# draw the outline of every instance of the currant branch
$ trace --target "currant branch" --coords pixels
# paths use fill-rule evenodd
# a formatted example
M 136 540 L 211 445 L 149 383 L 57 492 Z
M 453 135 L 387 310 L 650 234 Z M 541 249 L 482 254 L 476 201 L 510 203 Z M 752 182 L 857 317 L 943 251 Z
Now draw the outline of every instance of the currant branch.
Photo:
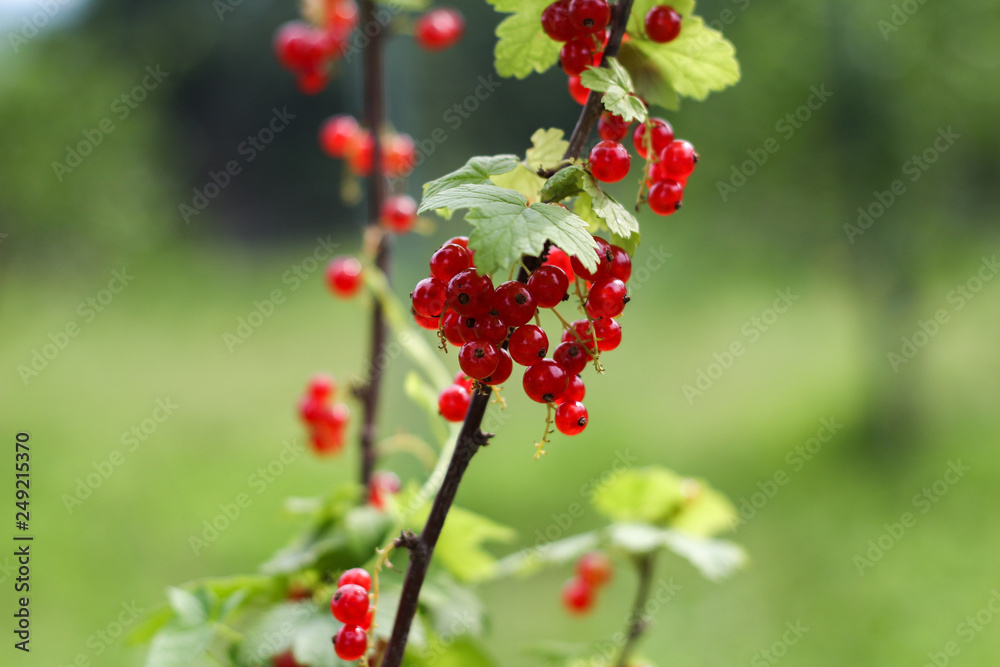
M 435 499 L 429 516 L 419 539 L 420 547 L 412 550 L 392 633 L 384 655 L 381 667 L 400 667 L 414 616 L 417 612 L 421 590 L 438 539 L 463 477 L 474 455 L 487 444 L 492 435 L 482 432 L 481 425 L 492 394 L 492 387 L 481 384 L 471 400 L 444 481 Z M 564 159 L 569 160 L 579 158 L 600 114 L 600 94 L 592 91 L 574 127 Z M 606 66 L 607 58 L 616 55 L 625 32 L 632 6 L 634 0 L 622 0 L 616 6 L 611 31 L 602 64 Z M 517 278 L 517 282 L 526 283 L 530 272 L 542 264 L 542 257 L 524 257 Z
M 651 552 L 637 558 L 636 563 L 639 579 L 636 597 L 629 618 L 626 634 L 626 640 L 616 663 L 616 667 L 626 667 L 636 644 L 647 627 L 647 622 L 645 616 L 645 609 L 650 593 L 656 556 L 656 552 Z

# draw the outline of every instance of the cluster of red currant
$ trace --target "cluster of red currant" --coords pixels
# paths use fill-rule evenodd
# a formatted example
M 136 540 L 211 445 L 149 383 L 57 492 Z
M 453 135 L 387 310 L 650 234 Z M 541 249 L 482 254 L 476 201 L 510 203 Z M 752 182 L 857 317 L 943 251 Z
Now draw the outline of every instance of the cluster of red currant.
M 339 453 L 344 443 L 344 431 L 350 415 L 350 411 L 347 405 L 342 403 L 331 403 L 336 390 L 335 381 L 327 375 L 317 375 L 310 381 L 306 393 L 299 403 L 299 415 L 309 430 L 311 445 L 316 454 L 333 455 Z
M 639 156 L 649 161 L 645 184 L 649 188 L 646 200 L 652 210 L 659 215 L 670 215 L 681 207 L 684 188 L 698 161 L 698 155 L 689 141 L 675 139 L 673 129 L 669 122 L 660 118 L 651 118 L 648 122 L 638 124 L 632 134 L 632 142 Z M 617 182 L 627 175 L 630 165 L 629 153 L 621 142 L 629 133 L 630 125 L 619 116 L 604 111 L 598 123 L 598 133 L 602 140 L 592 148 L 589 156 L 591 172 L 596 179 L 605 182 Z
M 323 151 L 331 157 L 345 160 L 350 171 L 358 176 L 369 176 L 372 170 L 374 147 L 374 138 L 369 130 L 360 126 L 357 120 L 350 115 L 338 114 L 326 119 L 320 128 L 319 135 L 319 143 Z M 382 170 L 385 175 L 392 177 L 406 176 L 413 168 L 416 158 L 416 149 L 412 139 L 408 134 L 394 133 L 383 133 L 380 137 L 380 149 Z
M 359 22 L 358 8 L 354 0 L 319 0 L 306 3 L 307 12 L 318 27 L 304 21 L 290 21 L 279 27 L 274 39 L 274 50 L 279 63 L 297 76 L 299 88 L 305 94 L 320 93 L 330 81 L 332 65 L 346 53 L 349 39 Z M 461 13 L 452 8 L 439 8 L 427 12 L 418 19 L 414 27 L 414 37 L 420 46 L 429 51 L 443 50 L 457 43 L 464 33 L 464 20 Z
M 541 22 L 544 32 L 555 41 L 565 43 L 560 51 L 560 63 L 568 78 L 568 85 L 571 96 L 581 105 L 585 104 L 590 92 L 580 81 L 580 75 L 589 65 L 598 66 L 609 38 L 607 27 L 611 17 L 611 8 L 607 0 L 558 0 L 546 7 L 541 16 Z M 647 13 L 644 23 L 647 37 L 654 42 L 663 43 L 673 41 L 680 34 L 682 17 L 670 6 L 661 5 L 653 8 Z M 627 33 L 623 37 L 623 43 L 627 43 L 630 38 Z
M 456 237 L 443 244 L 430 258 L 430 277 L 420 281 L 410 295 L 414 320 L 425 329 L 438 331 L 444 341 L 460 348 L 458 357 L 462 373 L 439 395 L 439 409 L 446 420 L 461 421 L 467 411 L 474 379 L 485 385 L 500 385 L 512 375 L 514 362 L 526 367 L 522 380 L 523 391 L 534 401 L 556 405 L 555 424 L 559 431 L 569 436 L 583 432 L 589 416 L 582 401 L 586 390 L 580 374 L 601 352 L 615 349 L 621 342 L 621 328 L 617 321 L 629 299 L 625 285 L 631 274 L 631 260 L 625 251 L 596 236 L 598 267 L 589 272 L 576 257 L 568 257 L 561 249 L 551 246 L 544 264 L 531 273 L 526 283 L 507 281 L 495 287 L 490 276 L 478 274 L 466 237 Z M 539 308 L 551 308 L 563 325 L 561 341 L 548 359 L 549 340 L 536 314 Z M 571 322 L 564 320 L 554 308 L 568 298 L 571 282 L 587 317 Z
M 338 587 L 331 599 L 330 605 L 333 616 L 344 624 L 334 637 L 334 646 L 336 654 L 343 660 L 351 661 L 359 659 L 367 652 L 368 646 L 367 632 L 373 622 L 373 611 L 370 604 L 369 593 L 371 586 L 371 577 L 367 571 L 361 568 L 353 568 L 343 573 L 337 583 Z
M 611 578 L 613 573 L 613 566 L 611 560 L 604 554 L 600 552 L 591 552 L 581 557 L 576 566 L 576 576 L 568 581 L 564 586 L 562 596 L 564 606 L 569 613 L 576 615 L 584 615 L 592 610 L 596 594 Z
M 333 258 L 328 265 L 326 271 L 326 279 L 328 287 L 335 296 L 342 299 L 350 299 L 357 295 L 361 288 L 363 280 L 362 275 L 362 266 L 359 260 L 351 256 L 341 255 Z

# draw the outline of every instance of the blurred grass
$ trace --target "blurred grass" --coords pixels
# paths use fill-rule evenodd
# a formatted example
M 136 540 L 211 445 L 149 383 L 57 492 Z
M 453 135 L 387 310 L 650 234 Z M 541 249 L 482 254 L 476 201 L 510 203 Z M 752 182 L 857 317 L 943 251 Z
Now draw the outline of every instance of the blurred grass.
M 664 558 L 659 574 L 683 586 L 659 614 L 642 651 L 656 664 L 742 665 L 783 636 L 785 623 L 799 621 L 810 630 L 788 653 L 790 665 L 915 664 L 950 640 L 960 641 L 962 664 L 992 664 L 1000 639 L 991 625 L 966 645 L 954 627 L 984 607 L 995 587 L 1000 528 L 988 519 L 1000 473 L 997 416 L 996 286 L 988 284 L 899 375 L 897 382 L 918 388 L 921 442 L 886 463 L 861 456 L 854 421 L 864 410 L 864 308 L 851 286 L 821 269 L 771 270 L 765 278 L 747 278 L 738 267 L 706 266 L 693 247 L 659 229 L 649 233 L 638 263 L 659 245 L 673 256 L 639 290 L 623 321 L 624 347 L 606 356 L 606 377 L 587 379 L 591 425 L 579 438 L 557 437 L 540 464 L 530 457 L 545 411 L 519 396 L 515 382 L 507 390 L 509 420 L 471 468 L 459 502 L 518 528 L 524 544 L 534 543 L 573 502 L 585 502 L 582 486 L 606 474 L 620 452 L 706 478 L 739 503 L 781 468 L 791 479 L 734 537 L 752 556 L 750 568 L 722 586 L 705 582 L 684 562 Z M 59 273 L 19 264 L 0 286 L 1 364 L 9 373 L 0 390 L 6 434 L 29 429 L 33 454 L 33 652 L 40 664 L 69 665 L 80 653 L 106 667 L 140 664 L 140 655 L 117 638 L 106 645 L 97 632 L 113 625 L 123 602 L 148 608 L 162 600 L 164 586 L 204 576 L 251 571 L 297 529 L 280 512 L 284 496 L 311 494 L 354 477 L 355 454 L 324 462 L 303 454 L 258 494 L 249 477 L 275 459 L 284 441 L 301 438 L 293 407 L 307 377 L 317 369 L 331 370 L 341 381 L 359 370 L 367 319 L 363 306 L 328 299 L 319 269 L 294 292 L 282 274 L 313 251 L 310 242 L 256 255 L 207 245 L 153 255 L 126 266 L 136 279 L 25 388 L 13 370 L 76 314 L 77 303 L 101 290 L 113 270 Z M 564 571 L 484 589 L 494 615 L 490 644 L 503 664 L 541 664 L 518 647 L 550 639 L 604 638 L 619 629 L 631 601 L 631 577 L 623 563 L 597 614 L 581 621 L 566 618 L 557 602 Z M 768 307 L 784 287 L 802 297 L 691 406 L 680 389 L 741 335 L 742 325 Z M 422 418 L 398 391 L 408 363 L 391 365 L 383 429 L 428 432 Z M 232 354 L 221 336 L 275 288 L 288 299 Z M 917 523 L 861 577 L 853 560 L 907 510 L 917 514 Z M 188 540 L 242 492 L 253 501 L 210 546 L 195 556 Z M 914 509 L 912 496 L 941 477 L 951 459 L 972 468 L 925 516 Z M 117 448 L 126 460 L 71 514 L 61 500 Z M 121 434 L 151 415 L 160 397 L 180 406 L 134 453 L 122 446 Z M 845 425 L 801 471 L 794 471 L 784 456 L 813 437 L 825 417 Z M 949 288 L 972 274 L 976 261 L 942 273 L 926 287 L 926 312 L 931 314 Z M 428 239 L 408 239 L 397 291 L 417 280 Z M 407 474 L 420 473 L 413 459 L 401 455 L 389 462 Z M 589 510 L 570 530 L 585 530 L 598 522 Z

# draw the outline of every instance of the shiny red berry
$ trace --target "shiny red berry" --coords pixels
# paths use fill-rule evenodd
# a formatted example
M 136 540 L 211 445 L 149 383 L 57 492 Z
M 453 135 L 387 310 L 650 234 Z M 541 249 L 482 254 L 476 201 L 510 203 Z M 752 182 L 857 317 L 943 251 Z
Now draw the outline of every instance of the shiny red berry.
M 476 339 L 475 327 L 478 317 L 460 316 L 457 328 L 462 341 L 460 345 L 464 345 L 464 343 L 472 341 Z
M 647 197 L 647 201 L 651 210 L 660 215 L 670 215 L 680 208 L 683 196 L 683 188 L 678 182 L 671 180 L 665 180 L 653 184 L 650 188 Z
M 337 656 L 343 660 L 350 661 L 358 660 L 367 653 L 368 643 L 366 631 L 357 624 L 348 624 L 340 628 L 334 639 L 334 646 Z
M 471 394 L 469 389 L 463 386 L 454 384 L 445 388 L 440 394 L 438 398 L 438 406 L 440 414 L 449 422 L 462 422 L 468 409 L 469 404 L 471 400 Z
M 630 124 L 621 117 L 606 111 L 602 113 L 598 124 L 597 131 L 602 140 L 619 142 L 627 136 Z
M 567 42 L 563 46 L 560 51 L 560 64 L 567 75 L 571 76 L 580 75 L 586 68 L 592 64 L 593 57 L 592 44 L 588 38 L 577 38 Z
M 447 310 L 444 314 L 441 323 L 442 332 L 448 342 L 456 346 L 461 346 L 465 342 L 460 329 L 463 316 L 451 310 Z
M 579 374 L 570 378 L 569 384 L 567 390 L 557 402 L 560 404 L 567 402 L 571 402 L 582 401 L 585 396 L 585 385 L 583 379 Z
M 575 341 L 567 341 L 559 344 L 553 352 L 552 359 L 558 364 L 572 377 L 580 374 L 591 360 L 590 356 L 586 351 L 584 345 Z
M 508 326 L 502 318 L 498 316 L 489 314 L 477 316 L 474 320 L 473 334 L 475 338 L 491 342 L 499 346 L 507 337 L 509 330 Z
M 322 125 L 320 131 L 320 146 L 330 156 L 336 158 L 343 158 L 349 145 L 359 130 L 359 125 L 353 117 L 341 114 L 330 117 Z
M 674 40 L 680 34 L 682 18 L 680 14 L 669 6 L 660 5 L 652 8 L 646 15 L 644 20 L 646 33 L 652 42 L 666 43 Z
M 648 140 L 652 149 L 651 156 L 658 156 L 662 150 L 674 140 L 674 131 L 669 122 L 660 118 L 652 118 L 646 123 L 641 123 L 637 125 L 633 133 L 633 144 L 638 154 L 644 159 L 648 157 L 646 139 L 647 127 L 652 127 Z
M 571 96 L 578 104 L 582 105 L 586 104 L 591 91 L 582 84 L 579 76 L 569 76 L 567 84 Z
M 570 328 L 565 329 L 561 337 L 562 342 L 571 341 L 578 341 L 584 344 L 591 353 L 595 353 L 598 348 L 595 340 L 594 328 L 587 319 L 580 319 L 571 323 Z
M 587 424 L 588 418 L 587 410 L 582 402 L 574 401 L 570 402 L 564 402 L 558 406 L 555 415 L 555 424 L 557 429 L 565 435 L 573 436 L 582 432 L 585 428 Z
M 586 303 L 586 310 L 589 316 L 594 319 L 603 318 L 612 318 L 620 315 L 629 299 L 627 295 L 627 289 L 623 281 L 612 278 L 607 280 L 603 280 L 592 285 Z
M 361 587 L 366 591 L 370 591 L 371 587 L 371 577 L 367 570 L 360 568 L 353 568 L 344 572 L 339 578 L 337 582 L 338 587 L 349 584 L 353 584 Z
M 576 567 L 577 576 L 592 587 L 596 588 L 604 585 L 611 580 L 613 572 L 613 564 L 609 557 L 602 552 L 597 551 L 584 554 L 579 560 Z
M 528 397 L 537 402 L 546 403 L 555 401 L 565 393 L 569 382 L 569 376 L 565 370 L 552 359 L 544 359 L 526 369 L 522 381 L 523 388 Z
M 546 259 L 543 265 L 550 265 L 555 266 L 563 270 L 567 277 L 570 283 L 575 279 L 575 273 L 573 269 L 570 257 L 563 251 L 560 248 L 552 246 L 547 253 Z
M 629 172 L 630 158 L 628 152 L 622 144 L 612 141 L 603 140 L 592 148 L 589 156 L 591 171 L 594 177 L 600 181 L 610 183 L 617 182 L 625 178 Z
M 517 281 L 508 281 L 496 287 L 492 302 L 492 307 L 507 326 L 517 327 L 525 324 L 533 318 L 537 310 L 536 300 L 533 294 L 525 284 Z
M 691 143 L 683 140 L 675 140 L 666 146 L 659 155 L 659 161 L 661 170 L 670 177 L 678 181 L 688 178 L 694 170 L 699 157 Z
M 518 328 L 511 334 L 508 349 L 513 360 L 524 366 L 530 366 L 542 361 L 547 353 L 549 344 L 547 336 L 543 329 L 535 325 L 525 325 Z
M 487 313 L 490 309 L 494 290 L 491 279 L 487 276 L 482 276 L 473 268 L 469 268 L 458 273 L 449 280 L 447 287 L 447 298 L 449 306 L 461 315 L 475 316 Z
M 407 194 L 392 196 L 386 199 L 381 208 L 380 221 L 383 225 L 397 233 L 406 233 L 411 230 L 417 218 L 417 202 Z
M 579 276 L 593 282 L 599 281 L 610 275 L 611 268 L 614 258 L 610 244 L 600 237 L 593 237 L 597 246 L 594 252 L 598 259 L 598 266 L 592 271 L 586 268 L 580 260 L 575 256 L 571 258 L 571 263 L 574 270 Z
M 546 264 L 533 271 L 527 282 L 527 288 L 533 297 L 537 308 L 552 308 L 559 304 L 566 297 L 569 281 L 564 271 L 556 266 Z
M 483 378 L 482 383 L 489 385 L 498 385 L 507 381 L 511 375 L 513 370 L 513 363 L 510 354 L 505 350 L 501 348 L 497 350 L 499 354 L 497 367 L 490 376 Z
M 459 364 L 463 371 L 470 377 L 481 380 L 489 376 L 496 370 L 499 363 L 499 351 L 496 345 L 488 341 L 480 340 L 472 340 L 463 345 L 459 353 Z
M 347 584 L 338 587 L 331 600 L 331 610 L 335 618 L 343 623 L 356 625 L 363 622 L 370 605 L 368 591 L 356 584 Z
M 622 337 L 621 325 L 615 320 L 608 317 L 605 317 L 594 321 L 594 328 L 597 338 L 597 346 L 600 351 L 610 351 L 615 349 L 620 345 Z
M 571 0 L 568 7 L 570 23 L 579 31 L 589 34 L 600 32 L 607 26 L 610 20 L 610 6 L 606 0 Z
M 631 258 L 623 248 L 615 245 L 611 245 L 612 261 L 609 276 L 627 282 L 631 276 L 632 264 Z
M 276 57 L 281 65 L 287 69 L 294 71 L 303 71 L 317 67 L 323 54 L 315 37 L 315 30 L 307 23 L 300 21 L 291 21 L 281 25 L 276 32 L 273 45 Z
M 447 288 L 444 282 L 435 278 L 426 278 L 418 282 L 411 294 L 412 306 L 416 314 L 428 317 L 439 317 L 447 306 Z
M 351 298 L 357 294 L 362 284 L 362 265 L 356 258 L 348 256 L 337 256 L 329 264 L 326 271 L 326 278 L 329 289 L 338 297 L 346 299 Z
M 594 591 L 587 583 L 577 578 L 575 578 L 566 583 L 563 589 L 562 598 L 564 606 L 569 613 L 576 615 L 582 615 L 592 611 L 594 600 Z
M 457 10 L 452 8 L 438 8 L 428 12 L 418 19 L 414 28 L 414 33 L 417 43 L 427 51 L 439 51 L 451 47 L 461 39 L 464 33 L 465 23 L 463 15 Z
M 467 250 L 456 244 L 447 244 L 439 248 L 430 258 L 430 272 L 432 276 L 447 283 L 453 277 L 458 273 L 470 267 L 471 259 Z
M 547 6 L 543 12 L 541 18 L 542 27 L 546 34 L 552 39 L 559 42 L 567 42 L 578 35 L 578 31 L 573 26 L 569 18 L 569 8 L 570 0 L 559 0 Z

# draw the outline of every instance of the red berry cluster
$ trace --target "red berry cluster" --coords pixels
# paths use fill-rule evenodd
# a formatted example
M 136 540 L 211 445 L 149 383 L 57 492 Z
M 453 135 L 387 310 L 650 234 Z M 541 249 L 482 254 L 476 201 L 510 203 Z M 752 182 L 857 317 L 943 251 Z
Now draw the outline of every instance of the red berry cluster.
M 310 441 L 315 454 L 330 455 L 339 453 L 344 443 L 344 431 L 350 415 L 349 407 L 342 403 L 335 404 L 331 402 L 337 388 L 333 379 L 325 375 L 317 375 L 310 382 L 306 393 L 299 403 L 299 416 L 310 431 Z
M 354 661 L 364 656 L 368 649 L 367 631 L 372 626 L 373 614 L 370 605 L 369 593 L 371 586 L 371 577 L 367 571 L 361 568 L 355 568 L 345 571 L 338 580 L 338 588 L 331 599 L 331 609 L 333 616 L 344 624 L 334 637 L 334 646 L 336 654 L 343 660 Z
M 591 552 L 581 557 L 576 566 L 576 576 L 568 581 L 564 586 L 562 596 L 564 606 L 569 613 L 577 615 L 584 615 L 592 610 L 596 594 L 611 578 L 613 573 L 613 566 L 611 560 L 604 554 L 600 552 Z
M 673 127 L 665 119 L 651 118 L 648 122 L 637 125 L 632 133 L 632 142 L 639 156 L 650 161 L 646 183 L 648 189 L 647 202 L 652 210 L 659 215 L 669 215 L 680 208 L 686 183 L 696 166 L 698 155 L 690 142 L 675 139 Z M 628 173 L 628 153 L 620 142 L 629 134 L 630 124 L 617 116 L 604 111 L 598 123 L 598 133 L 602 140 L 595 146 L 590 155 L 590 167 L 594 177 L 601 181 L 612 182 L 620 180 Z
M 354 0 L 332 0 L 323 4 L 326 9 L 321 28 L 302 21 L 290 21 L 279 27 L 274 38 L 274 50 L 279 63 L 297 76 L 299 88 L 304 94 L 316 94 L 325 88 L 330 78 L 330 66 L 344 54 L 351 33 L 358 24 L 358 9 Z
M 608 24 L 611 18 L 611 8 L 607 0 L 558 0 L 546 7 L 541 16 L 541 22 L 544 32 L 555 41 L 565 43 L 560 51 L 560 64 L 569 78 L 568 85 L 571 96 L 581 105 L 585 104 L 590 91 L 580 82 L 580 75 L 589 66 L 599 66 L 609 38 Z M 682 17 L 672 7 L 660 5 L 650 9 L 645 18 L 646 36 L 652 41 L 660 43 L 670 42 L 680 34 Z M 629 40 L 627 32 L 623 37 L 623 44 Z
M 625 286 L 631 274 L 631 259 L 625 251 L 596 236 L 598 265 L 594 271 L 588 271 L 577 257 L 568 257 L 561 249 L 551 246 L 544 264 L 531 273 L 526 283 L 508 281 L 494 287 L 491 276 L 478 274 L 466 237 L 456 237 L 443 244 L 430 258 L 430 277 L 420 281 L 410 295 L 414 320 L 425 329 L 436 330 L 445 341 L 460 348 L 458 357 L 462 372 L 439 396 L 439 411 L 449 421 L 462 421 L 468 408 L 474 379 L 485 385 L 502 384 L 512 375 L 514 362 L 525 367 L 521 387 L 533 401 L 556 405 L 555 422 L 557 429 L 568 436 L 583 432 L 589 418 L 583 402 L 585 387 L 579 375 L 603 351 L 614 350 L 621 342 L 621 328 L 616 320 L 629 300 Z M 570 282 L 574 283 L 587 317 L 564 325 L 560 342 L 548 358 L 549 338 L 541 326 L 531 323 L 539 308 L 554 308 L 569 297 Z
M 326 276 L 327 284 L 332 293 L 339 298 L 346 299 L 354 298 L 362 286 L 362 265 L 356 258 L 349 256 L 336 256 L 331 261 L 326 270 Z
M 358 176 L 369 176 L 372 170 L 374 147 L 374 138 L 369 130 L 360 126 L 357 120 L 351 116 L 343 114 L 328 117 L 321 126 L 319 133 L 319 142 L 323 151 L 333 158 L 344 159 L 352 173 Z M 380 142 L 381 165 L 383 173 L 391 177 L 405 176 L 413 169 L 416 158 L 416 149 L 412 138 L 406 134 L 384 133 Z

